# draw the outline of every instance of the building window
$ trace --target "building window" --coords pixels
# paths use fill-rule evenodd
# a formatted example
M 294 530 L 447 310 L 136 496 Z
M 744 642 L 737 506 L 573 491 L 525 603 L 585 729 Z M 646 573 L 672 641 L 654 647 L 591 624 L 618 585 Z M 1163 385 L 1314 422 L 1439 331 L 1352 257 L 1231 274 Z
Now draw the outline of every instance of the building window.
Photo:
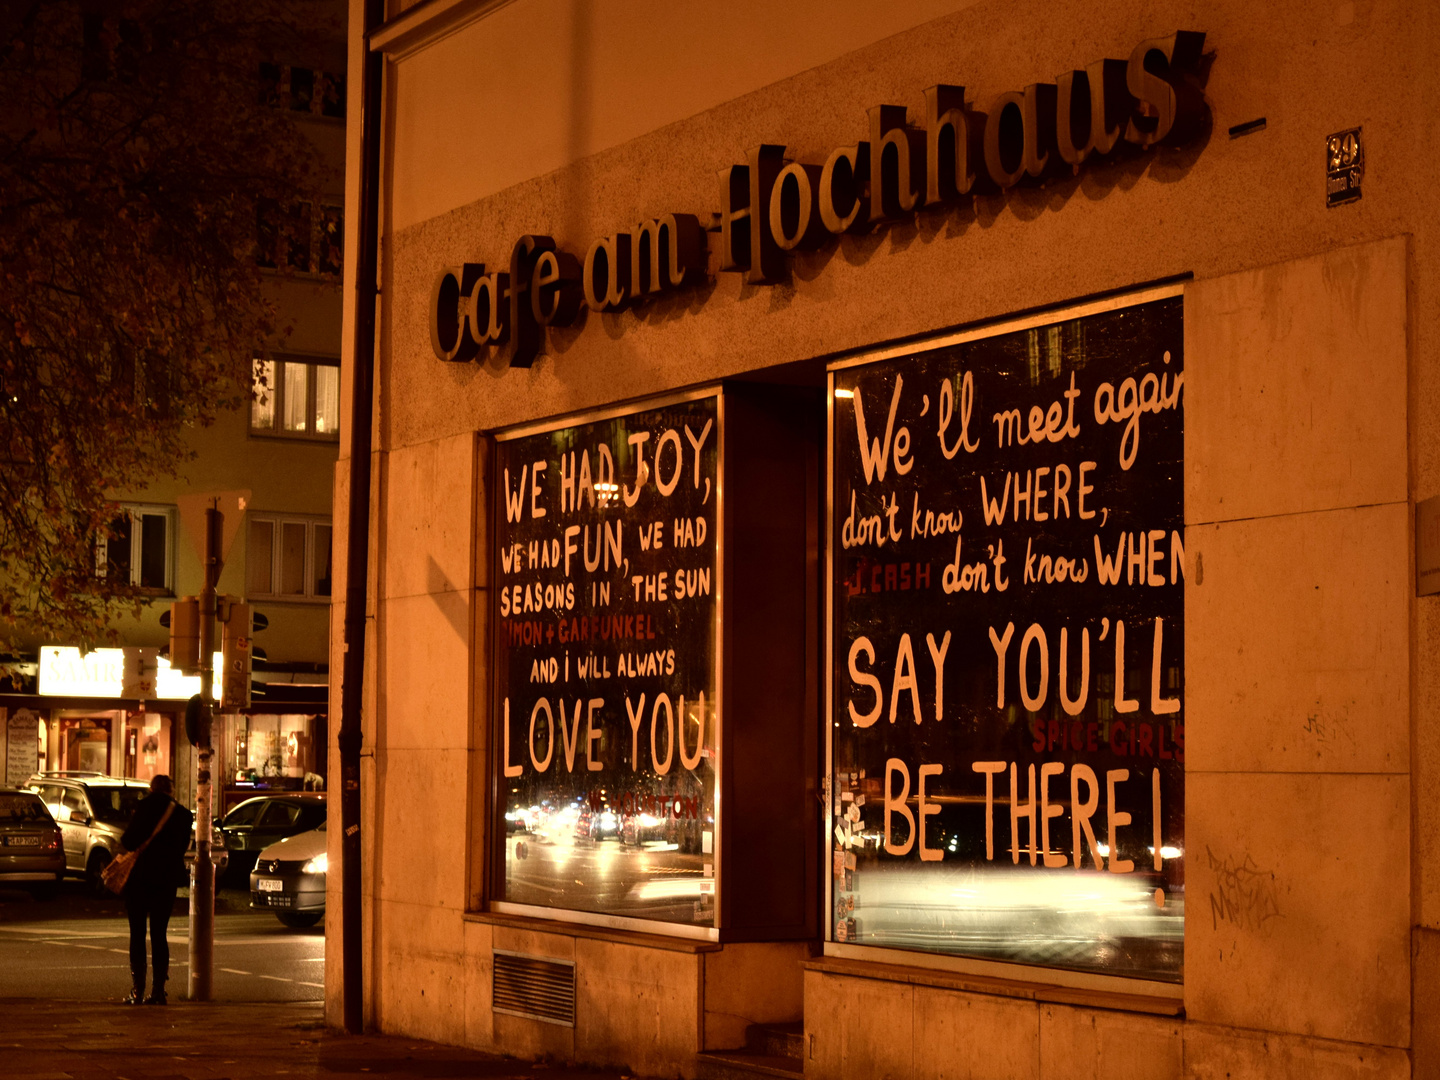
M 250 426 L 252 432 L 262 435 L 338 441 L 339 413 L 339 360 L 313 359 L 276 354 L 255 358 L 254 364 Z
M 256 202 L 257 234 L 256 263 L 263 269 L 313 274 L 326 278 L 338 278 L 343 271 L 343 206 L 323 205 L 317 210 L 309 201 L 284 204 L 272 199 L 263 199 Z
M 99 12 L 87 12 L 83 17 L 82 77 L 89 81 L 133 83 L 138 76 L 141 56 L 145 49 L 144 36 L 137 20 L 125 18 L 108 20 Z
M 249 518 L 246 597 L 298 600 L 322 600 L 331 595 L 331 521 L 327 518 L 312 518 L 253 515 Z
M 323 277 L 339 277 L 343 271 L 343 207 L 333 206 L 321 206 L 318 224 L 318 245 L 316 255 L 316 272 Z
M 259 101 L 264 106 L 316 116 L 343 119 L 345 114 L 344 76 L 305 67 L 263 62 L 259 66 Z
M 96 572 L 98 577 L 118 584 L 165 592 L 172 591 L 173 581 L 174 512 L 172 508 L 157 506 L 124 506 L 120 515 L 112 521 L 106 534 L 98 538 L 96 548 Z

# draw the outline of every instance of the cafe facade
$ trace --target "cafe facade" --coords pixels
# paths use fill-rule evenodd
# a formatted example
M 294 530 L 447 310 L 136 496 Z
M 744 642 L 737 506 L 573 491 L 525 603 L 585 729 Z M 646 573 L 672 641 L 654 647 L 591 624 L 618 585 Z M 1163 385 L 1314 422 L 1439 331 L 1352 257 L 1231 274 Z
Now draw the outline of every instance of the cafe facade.
M 358 77 L 351 85 L 349 205 L 373 182 L 379 199 L 361 800 L 363 1012 L 376 1029 L 503 1052 L 695 1078 L 786 1031 L 787 1069 L 818 1077 L 1409 1077 L 1440 1070 L 1434 1000 L 1440 957 L 1434 697 L 1440 575 L 1440 410 L 1433 124 L 1435 14 L 1419 5 L 977 3 L 625 5 L 428 1 L 366 24 L 364 3 L 352 4 L 350 71 L 384 57 L 376 158 L 367 183 Z M 342 896 L 336 873 L 326 921 L 329 1019 L 340 1022 Z M 347 238 L 345 386 L 354 385 L 356 240 Z M 350 500 L 347 442 L 337 472 L 336 520 Z M 343 663 L 343 610 L 332 618 L 332 665 Z

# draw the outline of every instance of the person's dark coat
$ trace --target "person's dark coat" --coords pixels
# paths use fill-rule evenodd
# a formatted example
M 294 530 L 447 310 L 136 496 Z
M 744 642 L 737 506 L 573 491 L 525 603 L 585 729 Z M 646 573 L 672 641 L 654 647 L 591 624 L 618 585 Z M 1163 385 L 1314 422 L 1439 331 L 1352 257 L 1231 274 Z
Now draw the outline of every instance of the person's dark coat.
M 127 851 L 137 850 L 152 834 L 169 806 L 175 806 L 159 835 L 154 838 L 140 855 L 126 885 L 126 891 L 139 890 L 149 893 L 177 888 L 187 883 L 185 856 L 191 837 L 193 815 L 169 796 L 158 792 L 153 792 L 141 801 L 134 816 L 120 842 Z

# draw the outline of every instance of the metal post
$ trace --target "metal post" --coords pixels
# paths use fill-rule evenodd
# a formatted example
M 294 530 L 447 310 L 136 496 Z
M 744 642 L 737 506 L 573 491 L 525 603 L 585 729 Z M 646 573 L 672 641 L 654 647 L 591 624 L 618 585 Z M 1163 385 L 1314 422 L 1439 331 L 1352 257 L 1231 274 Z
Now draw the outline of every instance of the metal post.
M 196 838 L 196 855 L 192 873 L 189 930 L 189 998 L 194 1001 L 212 1001 L 215 871 L 211 855 L 212 843 L 213 792 L 211 775 L 214 630 L 217 606 L 216 591 L 221 565 L 220 554 L 223 514 L 213 506 L 206 511 L 205 578 L 200 597 L 199 643 L 201 691 L 200 720 L 197 733 Z

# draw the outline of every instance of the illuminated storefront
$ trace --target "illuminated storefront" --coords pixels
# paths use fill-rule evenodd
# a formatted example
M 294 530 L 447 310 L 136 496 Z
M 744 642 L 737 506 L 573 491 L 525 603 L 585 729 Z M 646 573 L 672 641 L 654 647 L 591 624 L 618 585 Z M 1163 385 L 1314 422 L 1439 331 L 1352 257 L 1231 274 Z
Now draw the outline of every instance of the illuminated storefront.
M 1352 55 L 1422 57 L 1440 32 L 1417 13 L 1288 7 L 1273 25 L 1246 5 L 1123 11 L 1069 3 L 1034 12 L 983 4 L 714 9 L 703 38 L 664 4 L 605 16 L 520 0 L 500 7 L 397 7 L 352 49 L 384 56 L 375 435 L 362 786 L 365 1017 L 380 1028 L 494 1049 L 694 1078 L 787 1024 L 806 1076 L 938 1075 L 962 1058 L 976 1075 L 1273 1075 L 1345 1057 L 1389 1077 L 1427 1075 L 1430 1022 L 1411 989 L 1440 970 L 1440 910 L 1420 836 L 1437 822 L 1422 707 L 1440 671 L 1427 648 L 1440 560 L 1413 530 L 1440 486 L 1428 341 L 1436 332 L 1428 184 L 1404 151 L 1420 131 Z
M 175 673 L 156 648 L 102 648 L 83 652 L 75 647 L 44 645 L 38 652 L 35 694 L 0 694 L 0 707 L 9 719 L 4 757 L 8 782 L 21 783 L 36 771 L 80 771 L 147 780 L 158 774 L 173 775 L 191 750 L 184 727 L 185 703 L 200 691 L 200 678 Z M 255 682 L 251 708 L 217 713 L 217 723 L 225 726 L 221 760 L 223 803 L 228 806 L 262 789 L 324 789 L 325 706 L 323 684 Z M 222 654 L 213 655 L 218 672 Z

